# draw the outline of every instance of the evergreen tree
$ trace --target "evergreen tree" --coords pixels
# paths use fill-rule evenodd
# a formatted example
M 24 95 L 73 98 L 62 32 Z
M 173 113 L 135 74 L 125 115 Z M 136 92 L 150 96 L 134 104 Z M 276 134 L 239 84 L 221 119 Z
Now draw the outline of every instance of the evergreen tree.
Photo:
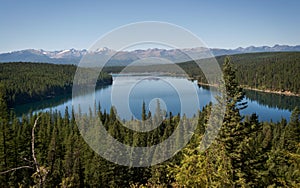
M 142 121 L 145 121 L 147 119 L 146 110 L 146 105 L 144 101 L 143 100 L 142 109 Z
M 9 126 L 9 118 L 7 105 L 6 98 L 6 90 L 3 84 L 0 83 L 0 134 L 1 132 L 0 139 L 1 144 L 0 147 L 0 167 L 1 171 L 7 170 L 10 166 L 10 159 L 11 161 L 10 154 L 10 143 L 9 143 L 11 139 L 11 130 Z M 3 175 L 0 180 L 1 184 L 0 185 L 4 187 L 8 187 L 9 179 L 9 174 L 5 174 L 3 178 Z
M 295 107 L 295 108 L 292 112 L 291 116 L 290 121 L 284 130 L 284 149 L 285 149 L 291 152 L 296 152 L 299 146 L 298 147 L 298 143 L 300 143 L 300 111 L 298 107 Z
M 223 67 L 223 72 L 225 84 L 226 94 L 226 110 L 218 141 L 219 140 L 222 144 L 223 143 L 226 155 L 229 157 L 232 168 L 232 175 L 231 180 L 234 185 L 244 186 L 250 179 L 246 177 L 249 172 L 249 168 L 251 159 L 250 153 L 246 153 L 247 149 L 250 150 L 247 144 L 251 139 L 252 136 L 260 129 L 261 129 L 261 125 L 259 124 L 255 115 L 252 116 L 252 120 L 248 123 L 242 122 L 243 117 L 240 114 L 240 110 L 241 110 L 247 107 L 246 103 L 242 101 L 244 97 L 244 93 L 242 89 L 238 84 L 235 73 L 229 58 L 227 57 L 225 60 Z

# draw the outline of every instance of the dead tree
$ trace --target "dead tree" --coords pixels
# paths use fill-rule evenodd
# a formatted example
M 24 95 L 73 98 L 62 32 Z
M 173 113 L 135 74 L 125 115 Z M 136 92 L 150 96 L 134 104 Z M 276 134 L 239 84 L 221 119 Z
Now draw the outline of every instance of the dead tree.
M 35 169 L 36 171 L 33 175 L 33 176 L 38 178 L 38 187 L 42 187 L 44 182 L 46 178 L 47 172 L 48 172 L 46 168 L 41 168 L 36 158 L 35 153 L 35 129 L 37 125 L 38 121 L 40 117 L 39 115 L 35 120 L 32 130 L 32 138 L 31 143 L 32 157 L 34 161 L 33 162 L 33 166 L 22 166 L 9 169 L 5 171 L 0 172 L 0 175 L 8 173 L 14 171 L 27 168 L 28 169 Z

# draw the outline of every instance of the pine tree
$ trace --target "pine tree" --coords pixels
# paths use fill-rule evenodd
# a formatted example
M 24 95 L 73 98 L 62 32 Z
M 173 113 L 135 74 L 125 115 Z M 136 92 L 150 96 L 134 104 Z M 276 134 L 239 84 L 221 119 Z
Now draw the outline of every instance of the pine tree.
M 295 108 L 292 112 L 291 116 L 290 121 L 284 130 L 284 149 L 285 149 L 291 152 L 296 152 L 298 148 L 298 143 L 300 143 L 300 111 L 298 107 L 295 107 Z
M 10 166 L 10 147 L 9 143 L 11 139 L 11 130 L 9 126 L 9 118 L 7 105 L 6 98 L 6 91 L 4 85 L 0 84 L 0 135 L 0 140 L 1 144 L 0 145 L 0 171 L 2 171 L 7 170 Z M 0 180 L 1 183 L 0 186 L 7 187 L 8 187 L 9 178 L 9 174 L 5 174 L 3 178 L 3 175 Z
M 142 121 L 145 121 L 147 119 L 146 110 L 146 105 L 144 101 L 143 100 L 142 109 Z
M 249 148 L 247 143 L 251 140 L 251 138 L 257 131 L 261 129 L 261 125 L 259 124 L 255 115 L 252 116 L 252 121 L 249 123 L 242 122 L 243 118 L 240 114 L 240 110 L 241 110 L 247 107 L 246 103 L 242 101 L 244 97 L 244 93 L 242 89 L 238 84 L 235 73 L 235 71 L 232 66 L 228 57 L 224 61 L 223 70 L 226 92 L 226 110 L 222 126 L 220 131 L 219 140 L 224 146 L 226 155 L 228 156 L 232 165 L 232 181 L 234 185 L 244 186 L 249 180 L 248 176 L 251 157 L 250 153 L 251 149 Z

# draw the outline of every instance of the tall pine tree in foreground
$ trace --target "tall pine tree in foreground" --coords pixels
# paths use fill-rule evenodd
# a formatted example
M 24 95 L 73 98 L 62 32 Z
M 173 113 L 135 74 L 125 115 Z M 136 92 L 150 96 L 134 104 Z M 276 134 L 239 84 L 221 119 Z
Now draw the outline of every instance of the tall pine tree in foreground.
M 254 186 L 258 186 L 262 176 L 258 171 L 260 170 L 264 172 L 263 167 L 263 163 L 267 159 L 263 158 L 263 154 L 257 151 L 255 147 L 256 143 L 255 138 L 262 126 L 258 121 L 258 117 L 254 114 L 246 121 L 243 121 L 243 118 L 240 114 L 240 110 L 246 108 L 246 103 L 243 102 L 244 94 L 241 87 L 238 84 L 235 75 L 235 71 L 230 62 L 230 58 L 226 58 L 223 67 L 225 86 L 224 88 L 220 88 L 226 95 L 221 94 L 221 95 L 217 97 L 218 101 L 225 101 L 225 104 L 220 103 L 219 105 L 226 105 L 226 110 L 221 129 L 217 138 L 210 146 L 207 150 L 203 151 L 199 150 L 199 148 L 191 145 L 183 151 L 183 159 L 180 164 L 174 168 L 170 169 L 171 173 L 176 179 L 176 185 L 182 186 L 201 187 L 221 187 L 244 186 L 249 185 Z M 203 136 L 200 134 L 196 140 L 199 144 Z
M 249 175 L 250 171 L 255 155 L 252 150 L 251 145 L 250 145 L 255 136 L 262 126 L 259 124 L 257 116 L 253 114 L 250 118 L 250 121 L 246 122 L 242 122 L 243 118 L 240 114 L 240 110 L 241 110 L 247 107 L 246 102 L 242 101 L 244 97 L 244 93 L 242 89 L 239 85 L 237 81 L 234 68 L 233 68 L 229 58 L 227 57 L 225 60 L 223 67 L 223 72 L 225 84 L 226 92 L 226 110 L 222 126 L 220 132 L 219 136 L 218 141 L 224 145 L 225 153 L 230 160 L 232 168 L 231 171 L 232 172 L 231 181 L 234 186 L 243 186 L 247 184 L 255 178 Z

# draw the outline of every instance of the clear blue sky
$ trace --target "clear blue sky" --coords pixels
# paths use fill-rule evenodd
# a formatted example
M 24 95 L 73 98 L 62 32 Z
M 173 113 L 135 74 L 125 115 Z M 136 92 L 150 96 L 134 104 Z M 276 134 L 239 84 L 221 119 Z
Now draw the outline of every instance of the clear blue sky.
M 300 44 L 300 0 L 238 0 L 234 1 L 226 0 L 210 0 L 204 1 L 196 0 L 192 1 L 158 0 L 147 1 L 139 0 L 118 1 L 112 0 L 103 1 L 99 0 L 92 1 L 60 0 L 39 0 L 35 1 L 29 0 L 0 0 L 0 52 L 4 52 L 30 48 L 38 49 L 53 50 L 67 49 L 74 48 L 79 49 L 88 48 L 102 35 L 117 27 L 134 22 L 147 21 L 161 21 L 173 23 L 183 27 L 189 30 L 198 36 L 210 47 L 229 48 L 244 47 L 252 45 L 258 46 L 263 45 L 285 44 L 292 45 Z

